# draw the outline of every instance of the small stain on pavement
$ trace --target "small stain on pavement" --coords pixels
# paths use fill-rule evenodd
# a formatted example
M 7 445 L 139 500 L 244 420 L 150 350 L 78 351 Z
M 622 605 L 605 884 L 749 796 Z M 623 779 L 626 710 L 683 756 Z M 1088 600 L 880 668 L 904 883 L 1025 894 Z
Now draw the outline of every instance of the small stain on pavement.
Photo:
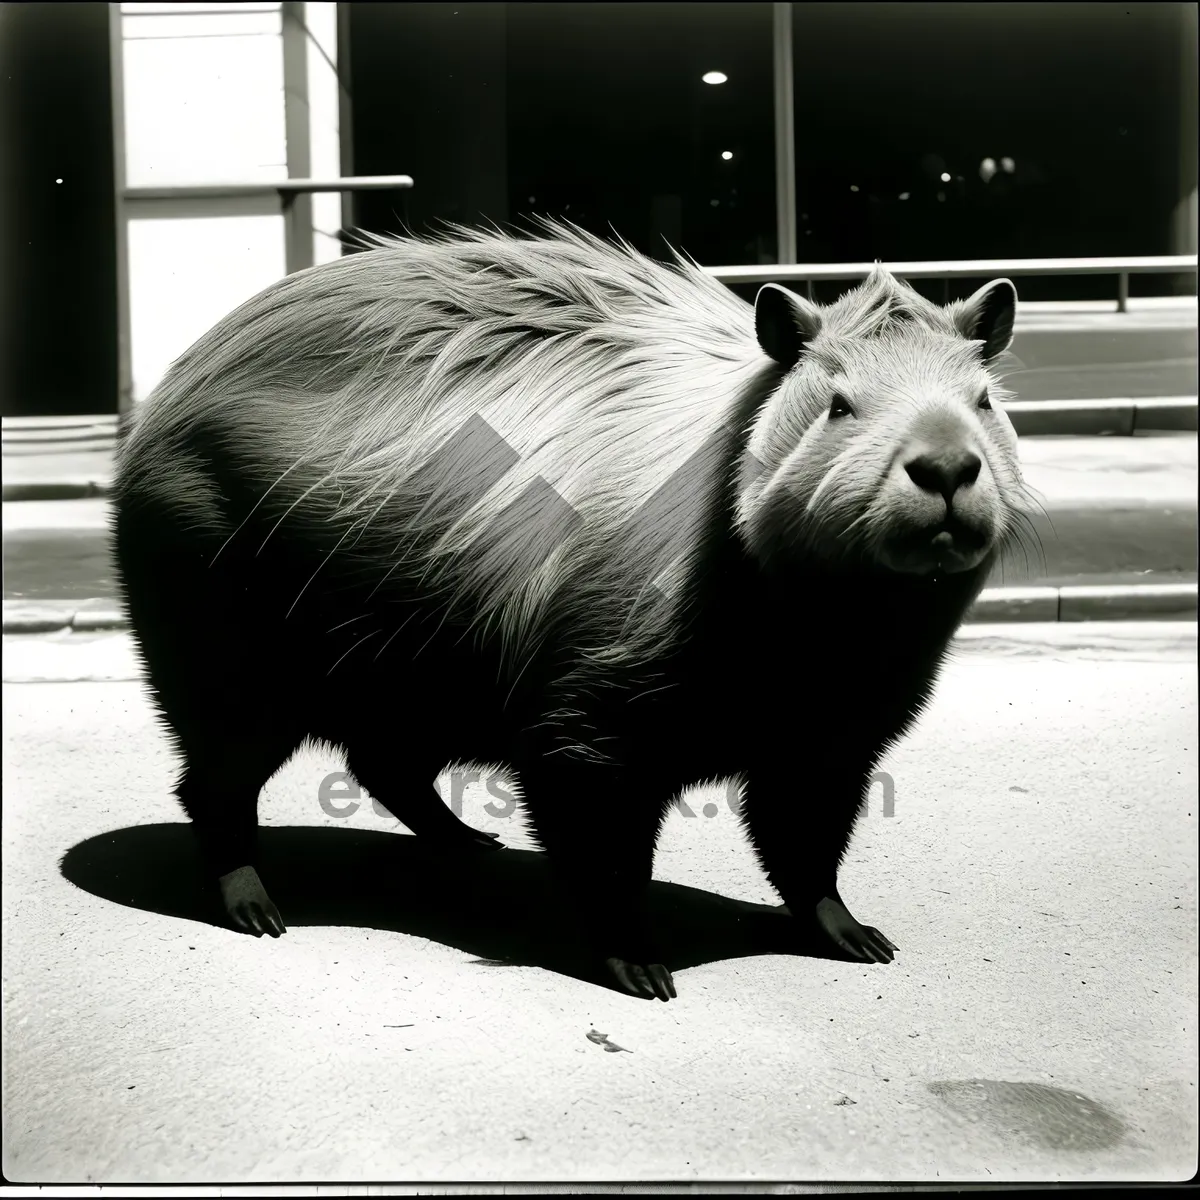
M 1077 1092 L 1035 1083 L 973 1079 L 958 1081 L 937 1081 L 927 1085 L 931 1092 L 964 1116 L 988 1125 L 997 1133 L 1053 1150 L 1083 1151 L 1109 1148 L 1122 1140 L 1127 1130 L 1126 1124 L 1101 1104 Z

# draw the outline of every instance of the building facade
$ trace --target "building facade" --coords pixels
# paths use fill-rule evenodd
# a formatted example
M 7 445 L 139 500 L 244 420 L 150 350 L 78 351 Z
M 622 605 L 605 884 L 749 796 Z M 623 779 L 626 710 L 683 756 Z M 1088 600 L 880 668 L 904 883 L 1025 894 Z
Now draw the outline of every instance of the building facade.
M 678 246 L 706 265 L 1171 254 L 1196 252 L 1196 5 L 1178 3 L 590 4 L 293 3 L 5 5 L 0 45 L 11 66 L 7 104 L 5 412 L 112 412 L 147 395 L 170 361 L 225 312 L 285 272 L 298 226 L 308 241 L 299 260 L 319 262 L 346 252 L 346 229 L 430 231 L 447 221 L 525 226 L 533 214 L 563 217 L 601 234 L 614 230 L 652 256 Z M 412 188 L 300 196 L 287 219 L 271 189 L 217 197 L 194 193 L 217 184 L 269 185 L 292 179 L 352 176 L 412 176 Z M 1022 295 L 1046 300 L 1113 295 L 1111 279 L 1029 279 Z M 1145 277 L 1148 291 L 1192 290 L 1195 278 Z

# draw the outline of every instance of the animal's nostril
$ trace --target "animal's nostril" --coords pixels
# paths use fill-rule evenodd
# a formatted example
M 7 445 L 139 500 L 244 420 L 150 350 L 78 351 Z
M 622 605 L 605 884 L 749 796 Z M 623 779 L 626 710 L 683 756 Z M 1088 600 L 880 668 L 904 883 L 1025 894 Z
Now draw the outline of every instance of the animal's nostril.
M 912 481 L 923 490 L 940 494 L 949 500 L 959 488 L 973 484 L 978 477 L 982 465 L 980 457 L 970 450 L 953 450 L 921 454 L 905 464 L 905 469 Z
M 958 473 L 954 482 L 955 488 L 966 486 L 974 483 L 979 475 L 982 463 L 980 456 L 970 451 L 963 452 L 957 465 Z

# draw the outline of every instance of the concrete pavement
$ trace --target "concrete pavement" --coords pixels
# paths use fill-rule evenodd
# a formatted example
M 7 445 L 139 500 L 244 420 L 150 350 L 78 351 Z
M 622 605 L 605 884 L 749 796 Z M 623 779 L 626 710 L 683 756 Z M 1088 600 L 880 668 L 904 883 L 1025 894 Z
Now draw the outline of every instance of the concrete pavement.
M 1188 1179 L 1197 1169 L 1197 767 L 1195 623 L 971 627 L 922 724 L 884 763 L 895 782 L 892 817 L 874 797 L 843 869 L 847 903 L 902 948 L 890 968 L 767 953 L 780 917 L 721 788 L 694 795 L 667 823 L 657 864 L 654 908 L 677 970 L 678 1000 L 663 1006 L 626 998 L 581 979 L 540 862 L 519 822 L 478 783 L 463 792 L 463 818 L 499 833 L 511 850 L 472 867 L 434 868 L 361 796 L 341 818 L 322 809 L 319 788 L 341 761 L 317 748 L 296 756 L 263 793 L 267 876 L 290 930 L 279 942 L 255 941 L 209 923 L 183 818 L 169 796 L 175 765 L 138 684 L 127 635 L 115 633 L 6 637 L 3 927 L 5 1175 L 12 1182 L 290 1181 L 781 1180 L 1031 1181 Z M 609 814 L 596 812 L 596 836 L 617 836 Z

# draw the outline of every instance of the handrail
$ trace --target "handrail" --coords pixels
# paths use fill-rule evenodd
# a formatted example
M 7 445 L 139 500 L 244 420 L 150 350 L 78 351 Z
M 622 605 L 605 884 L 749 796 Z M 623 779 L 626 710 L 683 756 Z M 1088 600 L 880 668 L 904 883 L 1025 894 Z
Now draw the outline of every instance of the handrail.
M 949 278 L 1062 274 L 1137 274 L 1188 273 L 1197 271 L 1197 254 L 1184 255 L 1136 257 L 1014 259 L 899 262 L 880 264 L 891 273 L 909 278 Z M 704 269 L 726 284 L 820 280 L 841 280 L 865 277 L 876 267 L 874 263 L 836 263 L 832 264 L 789 264 L 711 267 Z
M 881 263 L 787 264 L 709 267 L 704 270 L 727 285 L 775 282 L 806 282 L 811 299 L 813 282 L 817 280 L 846 280 L 864 278 L 879 264 L 891 273 L 908 279 L 925 278 L 941 279 L 1009 276 L 1114 274 L 1118 276 L 1118 312 L 1127 312 L 1130 274 L 1185 274 L 1197 272 L 1197 254 L 1164 256 L 972 260 Z
M 1184 274 L 1197 272 L 1197 254 L 1156 256 L 928 261 L 883 263 L 835 263 L 736 265 L 703 268 L 706 272 L 727 285 L 775 282 L 806 282 L 811 297 L 813 281 L 864 279 L 878 265 L 906 279 L 933 278 L 947 281 L 958 278 L 1012 276 L 1117 274 L 1118 278 L 1117 311 L 1126 312 L 1131 274 Z M 125 187 L 120 194 L 124 201 L 260 199 L 277 195 L 287 211 L 297 196 L 318 193 L 411 189 L 415 183 L 410 175 L 388 176 L 351 176 L 328 180 L 293 178 L 270 181 Z
M 389 176 L 354 176 L 328 180 L 292 178 L 269 181 L 245 183 L 230 182 L 226 183 L 127 187 L 122 191 L 122 198 L 130 201 L 247 198 L 256 198 L 277 194 L 284 198 L 304 194 L 403 189 L 411 189 L 414 185 L 413 177 L 406 175 Z

